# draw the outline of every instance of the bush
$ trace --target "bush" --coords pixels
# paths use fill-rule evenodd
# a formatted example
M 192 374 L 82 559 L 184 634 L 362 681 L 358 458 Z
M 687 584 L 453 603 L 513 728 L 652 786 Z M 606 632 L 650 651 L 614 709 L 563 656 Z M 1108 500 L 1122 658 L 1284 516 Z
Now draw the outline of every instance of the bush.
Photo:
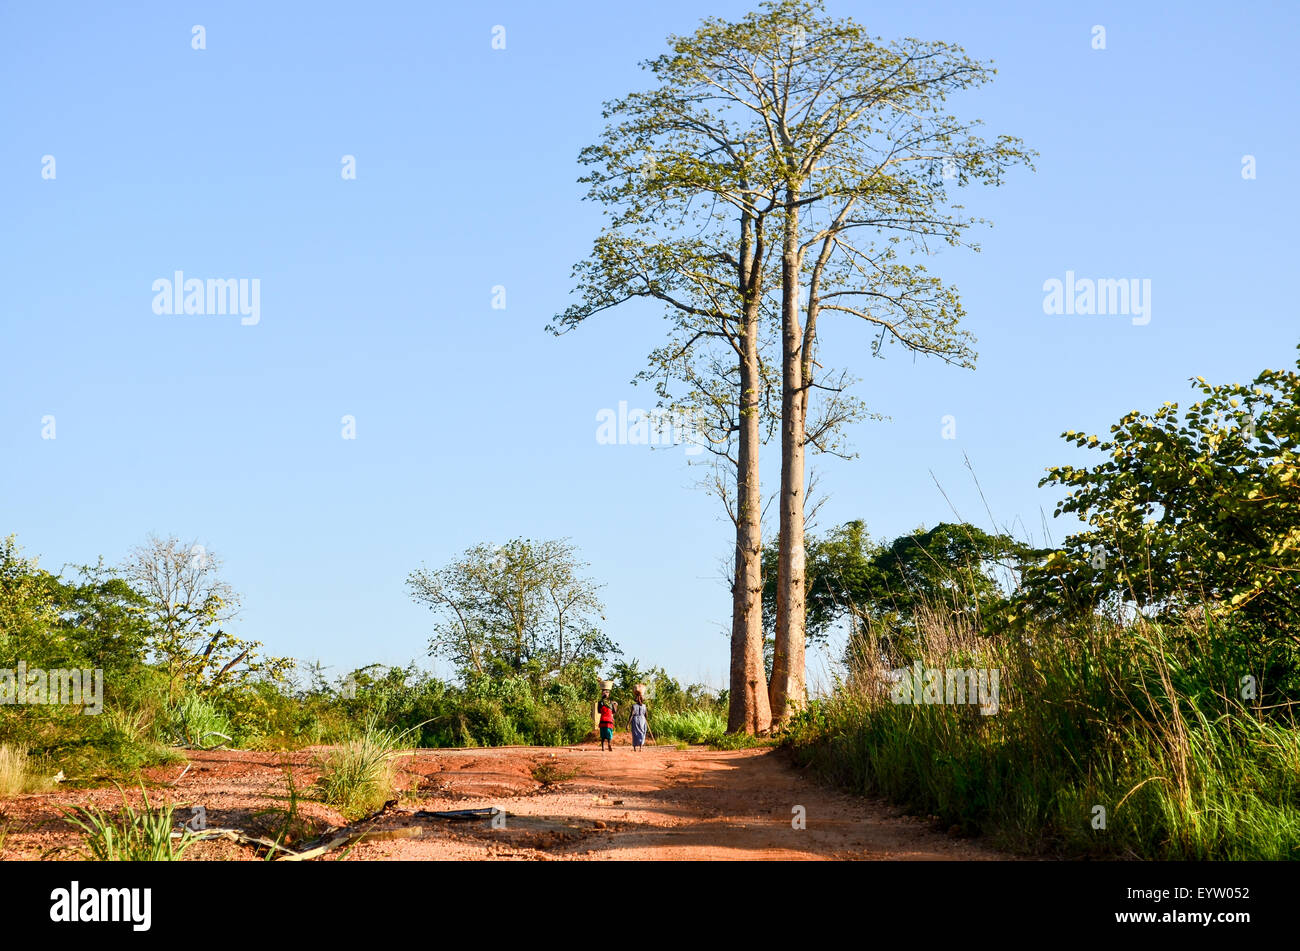
M 1088 469 L 1067 465 L 1050 468 L 1042 483 L 1068 490 L 1056 513 L 1076 514 L 1090 528 L 1069 537 L 1059 549 L 1039 553 L 1043 561 L 1027 569 L 1024 612 L 1039 618 L 1087 615 L 1101 605 L 1137 605 L 1150 616 L 1177 621 L 1202 612 L 1217 620 L 1231 617 L 1258 642 L 1278 648 L 1279 662 L 1300 666 L 1293 633 L 1300 620 L 1300 451 L 1300 372 L 1264 370 L 1249 384 L 1210 385 L 1199 377 L 1192 381 L 1202 398 L 1183 410 L 1169 401 L 1150 414 L 1130 412 L 1113 425 L 1108 439 L 1071 431 L 1063 435 L 1078 446 L 1095 450 L 1103 459 Z

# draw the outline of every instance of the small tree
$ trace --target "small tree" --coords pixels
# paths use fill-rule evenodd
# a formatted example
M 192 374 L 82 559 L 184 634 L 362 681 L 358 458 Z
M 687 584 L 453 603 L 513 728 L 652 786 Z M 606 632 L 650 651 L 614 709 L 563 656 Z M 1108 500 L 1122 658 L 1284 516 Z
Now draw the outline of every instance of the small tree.
M 93 666 L 118 675 L 135 673 L 146 660 L 157 631 L 151 621 L 150 601 L 100 560 L 96 565 L 79 566 L 77 579 L 57 578 L 52 588 L 53 601 L 59 616 L 57 628 L 61 640 L 80 657 Z
M 44 657 L 50 641 L 50 631 L 59 620 L 52 593 L 55 578 L 39 568 L 36 559 L 25 558 L 14 536 L 10 535 L 0 541 L 0 664 L 8 668 L 24 657 Z
M 406 581 L 414 601 L 427 605 L 436 615 L 428 653 L 451 661 L 463 681 L 490 675 L 528 675 L 536 684 L 548 673 L 617 652 L 616 646 L 596 627 L 605 610 L 598 596 L 599 586 L 582 575 L 586 565 L 578 560 L 576 547 L 564 540 L 544 541 L 517 538 L 502 546 L 479 544 L 467 549 L 458 559 L 437 570 L 422 568 L 412 572 Z
M 182 543 L 175 535 L 163 539 L 151 535 L 144 544 L 132 549 L 121 567 L 122 575 L 147 600 L 147 610 L 154 629 L 151 652 L 167 672 L 169 692 L 174 696 L 185 688 L 208 693 L 255 675 L 279 677 L 293 667 L 292 659 L 259 655 L 260 642 L 243 640 L 225 630 L 238 614 L 240 600 L 233 588 L 220 577 L 220 559 L 203 545 Z

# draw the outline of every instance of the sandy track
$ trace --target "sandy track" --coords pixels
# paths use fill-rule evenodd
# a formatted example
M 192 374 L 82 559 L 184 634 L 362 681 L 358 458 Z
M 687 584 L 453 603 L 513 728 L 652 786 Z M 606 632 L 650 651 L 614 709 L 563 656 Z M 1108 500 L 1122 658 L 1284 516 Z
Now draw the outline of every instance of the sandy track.
M 824 788 L 805 777 L 780 750 L 717 751 L 650 746 L 640 754 L 623 745 L 608 753 L 587 745 L 573 747 L 416 751 L 398 760 L 399 786 L 407 792 L 375 829 L 420 825 L 420 837 L 361 843 L 345 856 L 347 860 L 527 859 L 531 860 L 650 859 L 995 859 L 1007 857 L 971 840 L 942 835 L 923 819 L 903 816 L 889 806 Z M 286 763 L 301 793 L 318 775 L 313 763 L 320 750 L 289 754 L 239 751 L 193 752 L 189 770 L 177 784 L 150 791 L 151 802 L 169 799 L 187 816 L 194 804 L 204 806 L 210 826 L 253 828 L 270 820 L 259 814 L 287 803 Z M 60 809 L 91 803 L 110 810 L 121 804 L 119 792 L 113 789 L 67 791 L 0 801 L 0 832 L 7 828 L 0 859 L 74 858 L 78 837 L 60 817 Z M 487 823 L 454 823 L 411 816 L 415 811 L 490 807 L 506 810 L 504 829 Z M 197 859 L 252 859 L 251 849 L 213 841 L 195 846 L 187 856 Z M 301 800 L 300 812 L 323 825 L 343 825 L 343 817 L 322 803 Z M 534 767 L 552 761 L 560 774 L 575 773 L 572 778 L 545 786 L 533 778 Z M 149 770 L 150 781 L 163 784 L 175 781 L 183 766 Z M 793 829 L 794 806 L 803 806 L 807 828 Z

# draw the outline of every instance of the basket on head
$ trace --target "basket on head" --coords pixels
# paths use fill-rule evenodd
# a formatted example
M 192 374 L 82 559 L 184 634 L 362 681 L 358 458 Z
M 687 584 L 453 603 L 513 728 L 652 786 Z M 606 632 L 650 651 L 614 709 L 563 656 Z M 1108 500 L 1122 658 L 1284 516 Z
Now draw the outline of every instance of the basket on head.
M 611 680 L 600 680 L 599 683 L 601 691 L 612 691 L 614 687 L 614 682 Z
M 643 683 L 634 684 L 634 694 L 638 702 L 644 702 L 645 696 L 646 698 L 647 685 Z

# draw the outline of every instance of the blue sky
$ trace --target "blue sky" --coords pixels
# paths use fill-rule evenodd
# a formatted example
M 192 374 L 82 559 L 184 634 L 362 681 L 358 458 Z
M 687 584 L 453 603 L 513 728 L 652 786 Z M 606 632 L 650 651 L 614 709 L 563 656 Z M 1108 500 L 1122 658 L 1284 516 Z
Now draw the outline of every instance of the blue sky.
M 599 210 L 583 201 L 576 155 L 601 129 L 600 103 L 644 85 L 637 64 L 706 15 L 741 16 L 746 3 L 495 3 L 474 11 L 433 4 L 140 3 L 128 8 L 12 0 L 0 8 L 0 259 L 6 297 L 0 329 L 0 525 L 48 567 L 122 555 L 151 532 L 198 540 L 221 557 L 244 605 L 239 631 L 277 653 L 324 661 L 338 674 L 365 663 L 423 660 L 430 615 L 408 599 L 403 579 L 422 563 L 437 567 L 471 544 L 519 536 L 572 538 L 604 585 L 609 632 L 627 653 L 689 679 L 723 683 L 730 599 L 721 577 L 731 530 L 679 451 L 596 443 L 596 412 L 605 407 L 653 405 L 652 395 L 629 383 L 664 328 L 653 308 L 627 307 L 558 340 L 542 328 L 569 301 L 570 269 L 598 230 Z M 1294 362 L 1299 333 L 1294 282 L 1300 78 L 1292 47 L 1300 16 L 1290 5 L 917 2 L 867 5 L 828 3 L 881 36 L 948 40 L 998 64 L 998 81 L 953 105 L 1039 150 L 1038 169 L 962 197 L 971 212 L 992 219 L 980 254 L 950 250 L 927 263 L 960 287 L 981 357 L 974 373 L 901 355 L 870 359 L 860 327 L 825 324 L 823 357 L 863 378 L 857 395 L 891 420 L 857 427 L 854 462 L 822 462 L 822 528 L 859 516 L 880 539 L 953 516 L 936 479 L 965 519 L 991 522 L 963 460 L 969 456 L 996 523 L 1040 541 L 1056 497 L 1036 486 L 1045 466 L 1083 458 L 1058 438 L 1066 428 L 1101 432 L 1124 411 L 1184 399 L 1189 375 L 1232 381 Z M 1043 314 L 1043 282 L 1066 274 L 1151 280 L 1151 320 Z M 197 278 L 258 278 L 261 320 L 154 314 L 152 282 L 178 270 Z M 206 50 L 191 49 L 192 25 L 206 27 Z M 356 180 L 341 178 L 342 156 L 356 156 Z M 341 439 L 342 416 L 355 416 L 357 439 Z M 1257 179 L 1242 179 L 1242 156 L 1255 155 Z M 1106 27 L 1106 50 L 1092 49 L 1093 25 Z M 493 285 L 506 287 L 506 309 L 491 308 Z M 490 48 L 496 24 L 506 27 L 506 50 Z M 941 438 L 943 416 L 955 417 L 957 439 Z M 53 415 L 57 438 L 42 439 L 42 418 Z M 55 156 L 55 178 L 42 178 L 44 155 Z

